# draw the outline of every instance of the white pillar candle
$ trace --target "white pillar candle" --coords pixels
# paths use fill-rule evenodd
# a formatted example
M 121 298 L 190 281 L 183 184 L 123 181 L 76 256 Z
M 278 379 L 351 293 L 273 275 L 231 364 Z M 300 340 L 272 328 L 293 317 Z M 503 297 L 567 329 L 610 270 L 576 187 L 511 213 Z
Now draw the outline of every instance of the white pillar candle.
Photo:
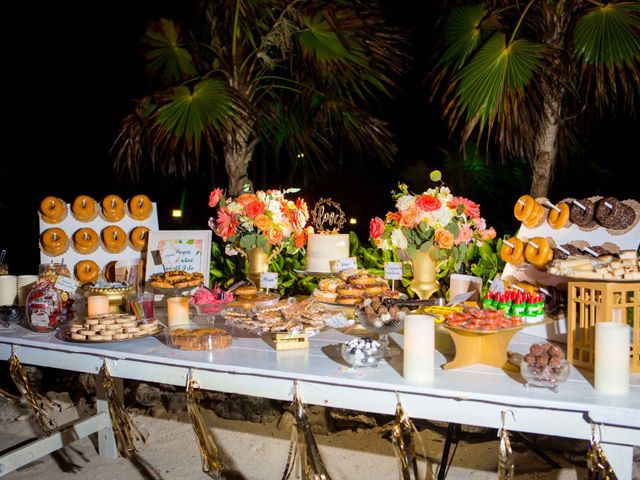
M 430 315 L 414 315 L 410 314 L 405 317 L 404 326 L 403 369 L 403 376 L 407 381 L 419 383 L 428 382 L 432 380 L 434 376 L 434 364 L 435 346 L 434 348 L 435 327 L 434 318 Z
M 167 304 L 168 326 L 171 327 L 177 325 L 189 323 L 189 299 L 186 297 L 172 297 L 167 299 Z
M 612 322 L 597 322 L 595 329 L 595 356 L 594 383 L 595 389 L 602 393 L 620 395 L 629 393 L 630 340 L 630 328 L 628 324 Z
M 87 298 L 87 313 L 89 317 L 92 317 L 103 314 L 106 314 L 110 312 L 109 305 L 109 300 L 108 296 L 104 295 L 92 295 Z

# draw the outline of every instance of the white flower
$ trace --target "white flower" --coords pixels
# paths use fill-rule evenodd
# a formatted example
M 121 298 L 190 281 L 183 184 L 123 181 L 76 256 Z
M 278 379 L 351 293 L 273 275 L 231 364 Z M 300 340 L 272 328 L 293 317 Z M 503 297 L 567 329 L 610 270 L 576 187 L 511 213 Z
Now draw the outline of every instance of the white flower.
M 396 202 L 396 208 L 400 211 L 404 211 L 406 210 L 415 204 L 415 197 L 411 195 L 405 195 L 403 196 L 398 198 Z
M 239 252 L 233 248 L 228 244 L 226 245 L 225 246 L 225 254 L 228 256 L 233 256 L 238 254 Z
M 450 209 L 445 206 L 444 207 L 433 213 L 433 217 L 435 224 L 439 225 L 444 227 L 450 223 L 454 216 L 454 212 Z
M 392 248 L 391 244 L 390 244 L 388 239 L 379 239 L 377 244 L 377 248 L 384 250 L 391 250 Z
M 227 204 L 227 206 L 228 210 L 238 215 L 239 215 L 244 211 L 244 207 L 239 203 L 235 202 L 231 202 Z
M 408 242 L 406 238 L 401 229 L 394 229 L 391 234 L 391 244 L 397 248 L 404 249 L 408 248 Z
M 252 218 L 247 221 L 242 223 L 241 225 L 243 229 L 249 232 L 250 232 L 254 230 L 254 226 Z

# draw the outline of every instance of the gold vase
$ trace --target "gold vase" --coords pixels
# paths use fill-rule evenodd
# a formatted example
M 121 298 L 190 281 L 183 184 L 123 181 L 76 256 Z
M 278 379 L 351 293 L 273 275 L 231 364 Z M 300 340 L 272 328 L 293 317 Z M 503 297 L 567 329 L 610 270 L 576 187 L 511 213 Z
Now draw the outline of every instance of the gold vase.
M 433 258 L 433 246 L 427 251 L 419 250 L 411 257 L 413 273 L 413 279 L 410 284 L 409 288 L 418 295 L 419 298 L 423 300 L 429 299 L 439 288 L 439 284 L 436 278 L 437 268 L 436 262 Z
M 270 258 L 268 254 L 263 251 L 260 247 L 255 247 L 247 250 L 247 257 L 249 265 L 247 277 L 252 282 L 259 288 L 261 273 L 268 271 Z

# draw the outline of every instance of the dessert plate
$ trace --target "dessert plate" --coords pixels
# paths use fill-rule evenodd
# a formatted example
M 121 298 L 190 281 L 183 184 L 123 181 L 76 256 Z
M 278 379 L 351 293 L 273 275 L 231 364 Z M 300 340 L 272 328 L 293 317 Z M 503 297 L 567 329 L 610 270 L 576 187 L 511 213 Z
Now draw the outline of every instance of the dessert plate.
M 67 329 L 63 328 L 58 330 L 56 333 L 56 337 L 62 340 L 76 343 L 87 344 L 112 343 L 126 342 L 143 338 L 152 337 L 164 332 L 164 328 L 160 323 L 156 328 L 140 336 L 123 339 L 90 340 L 86 339 L 87 340 L 77 339 L 71 338 L 70 333 Z

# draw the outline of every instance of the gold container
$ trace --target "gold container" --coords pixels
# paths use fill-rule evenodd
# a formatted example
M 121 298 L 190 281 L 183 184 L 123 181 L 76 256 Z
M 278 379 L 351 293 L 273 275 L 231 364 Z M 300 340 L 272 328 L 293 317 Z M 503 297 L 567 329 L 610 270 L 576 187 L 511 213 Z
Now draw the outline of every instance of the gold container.
M 259 247 L 251 248 L 247 253 L 249 267 L 247 276 L 249 280 L 253 282 L 255 286 L 260 286 L 260 279 L 261 273 L 268 271 L 269 265 L 269 256 Z
M 85 297 L 93 295 L 104 295 L 108 297 L 109 301 L 109 312 L 116 314 L 126 312 L 127 308 L 127 297 L 135 292 L 135 286 L 120 287 L 105 288 L 93 287 L 89 287 L 85 293 Z
M 418 250 L 412 258 L 412 265 L 414 278 L 411 282 L 409 287 L 417 294 L 420 299 L 425 300 L 430 298 L 439 288 L 439 283 L 436 278 L 437 270 L 437 265 L 432 256 L 434 248 L 432 247 L 425 251 Z

